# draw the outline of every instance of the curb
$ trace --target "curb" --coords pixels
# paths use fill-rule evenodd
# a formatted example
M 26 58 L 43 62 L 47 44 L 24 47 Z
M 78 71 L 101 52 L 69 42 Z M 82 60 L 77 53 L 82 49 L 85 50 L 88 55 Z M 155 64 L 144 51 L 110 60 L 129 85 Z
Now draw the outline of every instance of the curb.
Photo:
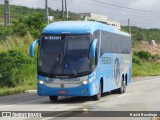
M 25 93 L 37 93 L 37 90 L 25 90 Z

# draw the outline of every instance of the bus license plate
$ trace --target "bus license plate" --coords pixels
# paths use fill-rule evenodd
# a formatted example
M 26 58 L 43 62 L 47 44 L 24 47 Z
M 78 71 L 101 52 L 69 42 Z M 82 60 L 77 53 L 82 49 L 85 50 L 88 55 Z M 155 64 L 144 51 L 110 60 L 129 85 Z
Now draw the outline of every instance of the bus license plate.
M 66 94 L 68 92 L 65 90 L 59 90 L 58 93 L 61 94 Z

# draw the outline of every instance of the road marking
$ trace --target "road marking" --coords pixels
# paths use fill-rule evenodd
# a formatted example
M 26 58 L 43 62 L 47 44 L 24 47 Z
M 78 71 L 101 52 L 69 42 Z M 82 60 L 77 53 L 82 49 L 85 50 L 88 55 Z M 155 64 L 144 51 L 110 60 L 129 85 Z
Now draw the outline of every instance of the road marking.
M 46 99 L 46 97 L 44 98 L 33 100 L 28 101 L 24 102 L 16 103 L 17 104 L 4 105 L 0 106 L 1 107 L 5 107 L 17 105 L 27 103 L 35 101 L 37 101 L 41 100 Z
M 49 117 L 45 118 L 40 120 L 47 120 L 55 118 L 53 117 Z
M 150 86 L 150 88 L 153 88 L 157 86 L 158 85 L 154 85 Z
M 129 95 L 131 93 L 127 93 L 119 96 L 117 97 L 123 97 Z
M 55 117 L 59 117 L 66 114 L 71 113 L 71 111 L 67 111 L 69 112 L 63 112 L 65 113 L 58 114 L 53 117 L 49 117 L 48 119 L 48 117 L 41 120 L 45 120 L 54 119 Z
M 26 90 L 25 93 L 37 93 L 37 90 Z
M 142 80 L 138 81 L 137 79 L 137 81 L 131 80 L 135 82 L 131 82 L 131 84 L 137 84 L 145 82 L 146 84 L 146 82 L 150 82 L 153 81 L 151 82 L 156 81 L 156 83 L 160 83 L 160 79 L 160 78 L 156 78 L 154 79 L 146 80 Z M 157 81 L 158 79 L 159 81 Z

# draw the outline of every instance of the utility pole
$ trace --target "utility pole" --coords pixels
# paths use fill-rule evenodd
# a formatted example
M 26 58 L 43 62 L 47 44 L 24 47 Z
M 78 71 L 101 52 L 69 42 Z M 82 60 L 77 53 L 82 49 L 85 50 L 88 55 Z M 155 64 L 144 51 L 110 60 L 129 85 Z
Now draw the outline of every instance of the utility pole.
M 62 17 L 64 20 L 64 1 L 62 0 Z
M 130 19 L 128 19 L 128 23 L 129 33 L 131 36 L 131 30 L 130 23 Z
M 68 20 L 68 9 L 67 4 L 67 0 L 65 0 L 65 9 L 66 17 Z
M 4 13 L 4 25 L 6 26 L 10 26 L 10 11 L 9 0 L 4 0 L 5 7 L 4 10 L 5 8 Z
M 48 15 L 49 17 L 48 8 L 48 0 L 45 0 L 45 4 L 46 16 L 46 24 L 49 24 L 49 22 Z

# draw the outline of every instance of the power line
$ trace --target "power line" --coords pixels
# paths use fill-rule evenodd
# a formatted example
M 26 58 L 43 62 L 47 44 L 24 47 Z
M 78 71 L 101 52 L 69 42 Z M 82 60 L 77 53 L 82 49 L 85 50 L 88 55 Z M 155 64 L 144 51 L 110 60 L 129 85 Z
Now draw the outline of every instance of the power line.
M 140 15 L 146 16 L 150 16 L 148 14 L 150 13 L 144 13 L 136 11 L 131 10 L 125 11 L 127 10 L 123 11 L 126 12 L 136 13 Z M 107 8 L 113 9 L 118 11 L 123 9 L 112 7 L 114 6 L 110 6 L 109 8 L 108 6 Z M 95 5 L 101 7 L 106 8 L 106 7 L 106 6 L 101 5 L 97 5 L 97 4 Z M 120 16 L 119 14 L 121 14 L 122 12 L 117 14 Z M 159 15 L 157 14 L 154 15 L 159 16 L 160 14 Z M 132 15 L 126 15 L 129 16 L 134 16 Z M 90 3 L 94 5 L 96 4 L 92 3 Z M 123 13 L 123 14 L 124 14 L 125 13 Z
M 107 0 L 107 4 L 108 2 L 112 4 L 114 4 L 112 3 L 124 6 L 128 6 L 128 4 L 127 4 L 123 2 L 124 3 L 120 2 L 115 1 L 117 2 L 113 2 L 113 0 Z M 142 8 L 137 7 L 139 8 L 136 7 L 138 6 L 133 6 L 132 4 L 132 8 L 140 9 L 144 9 Z
M 95 0 L 91 0 L 91 1 L 102 4 L 109 5 L 107 6 L 112 6 L 120 8 L 132 10 L 137 11 L 149 13 L 151 13 L 154 14 L 152 13 L 156 14 L 160 14 L 160 12 L 158 11 L 150 11 L 139 9 L 128 7 L 117 5 L 109 3 L 99 1 Z
M 135 24 L 139 24 L 150 25 L 155 25 L 160 24 L 160 23 L 151 23 L 139 22 L 131 22 Z
M 137 24 L 150 25 L 155 25 L 160 24 L 160 21 L 159 23 L 157 22 L 141 22 L 137 21 L 139 22 L 135 21 L 132 21 L 132 24 Z M 127 24 L 127 21 L 122 20 L 124 21 L 120 20 L 118 21 L 124 24 Z

